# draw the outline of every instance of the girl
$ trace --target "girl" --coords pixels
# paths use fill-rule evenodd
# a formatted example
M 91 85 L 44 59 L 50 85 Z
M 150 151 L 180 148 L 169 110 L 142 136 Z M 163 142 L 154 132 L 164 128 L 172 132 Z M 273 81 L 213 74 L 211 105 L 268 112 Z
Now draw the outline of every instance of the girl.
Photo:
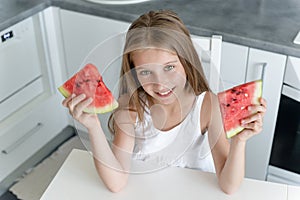
M 154 161 L 160 163 L 156 166 L 169 165 L 183 167 L 195 168 L 216 173 L 220 187 L 225 193 L 230 194 L 236 191 L 244 178 L 245 158 L 245 148 L 247 140 L 261 131 L 263 122 L 263 117 L 266 110 L 266 100 L 261 99 L 261 105 L 253 105 L 248 107 L 256 113 L 244 119 L 240 122 L 245 128 L 242 132 L 232 138 L 230 142 L 226 139 L 222 124 L 218 101 L 216 95 L 211 92 L 205 78 L 199 58 L 192 43 L 189 32 L 177 15 L 170 11 L 152 11 L 139 17 L 130 27 L 127 33 L 122 63 L 119 106 L 114 112 L 110 119 L 110 128 L 114 135 L 112 146 L 107 141 L 97 115 L 84 113 L 83 109 L 91 103 L 91 99 L 86 99 L 84 94 L 77 96 L 73 95 L 63 101 L 63 105 L 68 107 L 70 114 L 87 128 L 93 152 L 95 165 L 98 173 L 106 186 L 113 192 L 118 192 L 126 185 L 128 177 L 132 159 L 143 161 Z

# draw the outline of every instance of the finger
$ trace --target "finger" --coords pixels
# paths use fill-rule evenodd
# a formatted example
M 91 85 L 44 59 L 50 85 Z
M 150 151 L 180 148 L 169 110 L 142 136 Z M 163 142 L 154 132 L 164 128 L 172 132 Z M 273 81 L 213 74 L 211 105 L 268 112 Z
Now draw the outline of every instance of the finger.
M 258 113 L 254 114 L 248 117 L 241 120 L 241 125 L 246 125 L 244 124 L 251 123 L 257 121 L 260 123 L 262 123 L 262 118 L 263 114 L 261 113 Z
M 264 98 L 260 98 L 261 107 L 262 106 L 264 106 L 266 108 L 267 107 L 267 103 L 265 99 Z
M 258 133 L 262 131 L 262 127 L 260 123 L 256 121 L 257 122 L 248 123 L 243 125 L 243 127 L 247 130 L 252 131 L 254 133 Z
M 251 105 L 250 107 L 249 105 L 247 109 L 253 113 L 258 113 L 256 112 L 265 113 L 266 111 L 266 107 L 265 106 L 257 105 Z
M 71 95 L 63 100 L 62 103 L 63 106 L 67 107 L 69 101 L 76 96 L 75 94 L 71 94 Z
M 71 111 L 72 111 L 77 104 L 85 99 L 86 95 L 84 94 L 80 94 L 80 95 L 73 98 L 67 103 L 67 105 Z
M 73 112 L 73 116 L 74 118 L 78 118 L 82 115 L 83 111 L 87 106 L 91 104 L 93 100 L 92 98 L 89 98 L 81 102 L 75 106 Z

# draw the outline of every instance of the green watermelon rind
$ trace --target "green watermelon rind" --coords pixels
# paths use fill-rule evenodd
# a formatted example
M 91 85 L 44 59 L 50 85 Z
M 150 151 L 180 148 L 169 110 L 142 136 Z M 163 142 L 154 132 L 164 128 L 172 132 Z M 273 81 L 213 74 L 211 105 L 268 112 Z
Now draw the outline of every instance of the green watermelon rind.
M 66 98 L 70 96 L 71 94 L 71 93 L 67 91 L 69 90 L 65 90 L 63 86 L 60 86 L 58 89 L 61 94 Z
M 228 131 L 227 131 L 226 135 L 228 139 L 234 136 L 239 133 L 243 130 L 244 130 L 244 127 L 240 126 L 236 127 Z
M 115 109 L 120 105 L 118 103 L 115 99 L 111 104 L 101 107 L 88 107 L 84 109 L 84 112 L 94 114 L 103 114 L 111 111 Z
M 252 103 L 253 104 L 260 105 L 259 100 L 262 96 L 262 80 L 253 81 L 255 82 L 255 88 L 256 88 L 254 92 L 254 97 L 256 98 L 253 98 Z M 241 132 L 241 131 L 245 129 L 245 128 L 241 126 L 237 126 L 226 132 L 226 136 L 228 139 L 236 135 Z

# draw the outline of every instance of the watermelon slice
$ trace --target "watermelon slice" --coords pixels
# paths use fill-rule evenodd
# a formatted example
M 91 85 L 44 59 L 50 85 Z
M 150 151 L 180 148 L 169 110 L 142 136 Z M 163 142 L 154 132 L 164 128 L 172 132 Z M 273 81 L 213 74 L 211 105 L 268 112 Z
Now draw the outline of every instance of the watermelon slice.
M 110 91 L 103 82 L 102 77 L 98 71 L 96 66 L 92 64 L 87 64 L 78 72 L 74 75 L 61 86 L 58 89 L 63 96 L 67 98 L 72 94 L 78 95 L 84 93 L 88 99 L 90 96 L 93 100 L 91 104 L 83 112 L 92 113 L 104 113 L 109 112 L 113 110 L 118 107 L 118 103 L 115 99 Z
M 218 98 L 222 117 L 224 129 L 226 133 L 227 138 L 230 138 L 240 132 L 245 128 L 241 126 L 241 120 L 244 118 L 249 116 L 254 113 L 248 110 L 248 105 L 260 105 L 259 100 L 262 95 L 262 80 L 257 80 L 240 85 L 227 90 L 223 92 L 218 93 Z

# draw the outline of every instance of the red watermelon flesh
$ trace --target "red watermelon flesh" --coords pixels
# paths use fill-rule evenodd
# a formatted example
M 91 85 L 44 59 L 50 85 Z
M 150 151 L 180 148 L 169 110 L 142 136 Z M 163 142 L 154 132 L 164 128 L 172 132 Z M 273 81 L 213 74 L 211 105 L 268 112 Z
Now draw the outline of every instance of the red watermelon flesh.
M 260 105 L 259 100 L 262 95 L 262 80 L 257 80 L 240 85 L 227 90 L 223 92 L 218 93 L 218 98 L 222 117 L 224 129 L 226 133 L 227 138 L 230 138 L 240 132 L 245 128 L 241 126 L 241 120 L 255 113 L 248 110 L 248 106 L 253 105 Z
M 109 112 L 113 110 L 118 107 L 118 103 L 113 96 L 109 89 L 106 87 L 98 70 L 97 67 L 92 64 L 87 64 L 78 72 L 74 75 L 61 86 L 58 89 L 64 97 L 68 97 L 72 94 L 79 95 L 84 93 L 88 99 L 90 96 L 93 100 L 91 104 L 83 112 L 92 113 L 104 113 Z

